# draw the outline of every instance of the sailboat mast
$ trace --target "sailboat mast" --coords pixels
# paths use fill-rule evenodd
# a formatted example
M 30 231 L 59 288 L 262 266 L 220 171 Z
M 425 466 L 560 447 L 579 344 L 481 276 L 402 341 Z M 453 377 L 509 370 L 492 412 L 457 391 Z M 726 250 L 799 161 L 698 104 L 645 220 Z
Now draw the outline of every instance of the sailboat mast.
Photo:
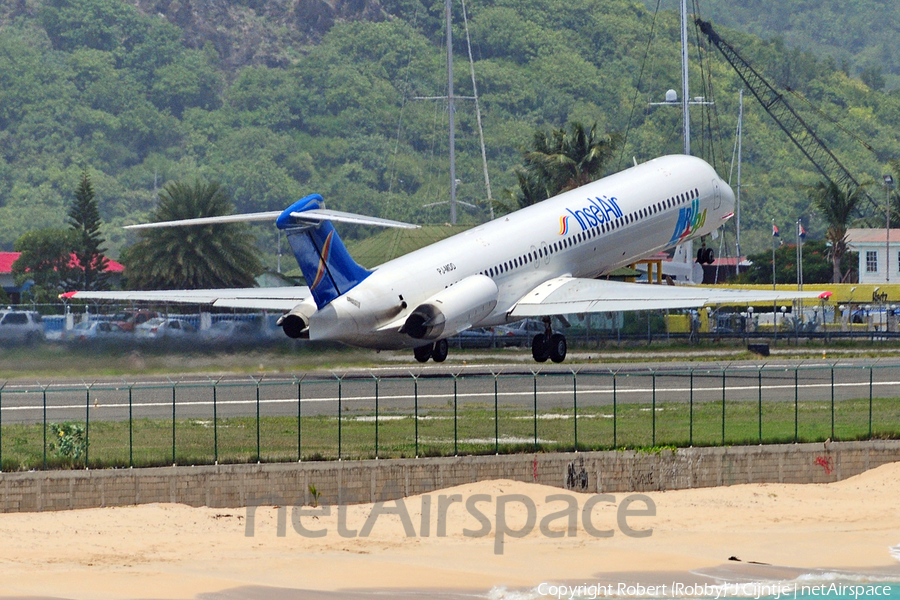
M 690 122 L 689 99 L 688 52 L 687 23 L 687 0 L 681 0 L 681 36 L 682 58 L 682 98 L 683 120 L 684 142 L 684 155 L 691 155 L 691 145 Z
M 737 183 L 736 190 L 737 194 L 736 199 L 736 244 L 737 256 L 740 260 L 741 254 L 740 242 L 741 220 L 741 214 L 740 210 L 741 200 L 741 174 L 742 152 L 742 132 L 743 110 L 743 89 L 741 89 L 739 95 L 739 107 L 737 145 Z
M 449 124 L 449 150 L 450 172 L 450 222 L 455 225 L 457 221 L 456 214 L 456 184 L 455 161 L 455 101 L 453 85 L 453 60 L 451 14 L 451 0 L 445 0 L 446 38 L 448 74 L 448 102 Z

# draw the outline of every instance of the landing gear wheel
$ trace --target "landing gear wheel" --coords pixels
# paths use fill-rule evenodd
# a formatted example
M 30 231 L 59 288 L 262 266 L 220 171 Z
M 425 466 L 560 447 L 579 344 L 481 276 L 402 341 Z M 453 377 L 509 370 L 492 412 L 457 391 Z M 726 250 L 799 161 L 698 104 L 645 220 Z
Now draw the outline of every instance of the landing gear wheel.
M 550 351 L 544 334 L 536 334 L 532 341 L 532 354 L 535 361 L 540 362 L 546 362 L 550 357 Z
M 434 343 L 434 345 L 431 357 L 436 363 L 444 362 L 448 355 L 449 349 L 449 345 L 447 339 L 442 339 Z
M 427 344 L 427 345 L 415 348 L 414 351 L 414 355 L 417 361 L 421 363 L 425 363 L 432 357 L 434 350 L 434 344 Z
M 548 346 L 548 355 L 551 360 L 556 363 L 560 363 L 564 361 L 567 353 L 567 343 L 565 337 L 561 334 L 553 334 L 550 338 Z
M 712 264 L 715 258 L 713 248 L 706 248 L 704 254 L 704 260 L 705 264 Z

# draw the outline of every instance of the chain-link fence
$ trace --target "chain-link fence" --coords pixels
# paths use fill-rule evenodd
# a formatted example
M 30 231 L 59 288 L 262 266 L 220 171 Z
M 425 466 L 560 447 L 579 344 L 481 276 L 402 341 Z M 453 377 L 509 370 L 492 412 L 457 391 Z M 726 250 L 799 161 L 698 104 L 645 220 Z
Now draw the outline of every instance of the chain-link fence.
M 699 367 L 691 369 L 597 369 L 524 373 L 468 372 L 456 375 L 433 375 L 426 371 L 400 376 L 280 376 L 128 382 L 99 381 L 87 384 L 27 385 L 9 382 L 0 386 L 0 465 L 4 471 L 53 468 L 108 467 L 409 457 L 671 446 L 753 444 L 900 437 L 900 364 L 834 364 L 828 365 Z

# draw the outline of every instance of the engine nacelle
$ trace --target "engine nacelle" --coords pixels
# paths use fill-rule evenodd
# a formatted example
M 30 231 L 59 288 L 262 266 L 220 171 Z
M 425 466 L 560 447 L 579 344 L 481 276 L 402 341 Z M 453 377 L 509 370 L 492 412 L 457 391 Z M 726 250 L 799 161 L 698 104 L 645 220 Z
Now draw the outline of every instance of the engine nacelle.
M 417 339 L 434 340 L 456 334 L 476 324 L 490 314 L 497 304 L 498 288 L 492 279 L 483 275 L 473 275 L 438 293 L 417 307 L 407 319 L 401 331 Z
M 285 335 L 293 339 L 309 337 L 309 329 L 310 319 L 317 309 L 316 305 L 312 302 L 304 302 L 296 306 L 289 312 L 279 318 L 276 324 L 282 327 Z

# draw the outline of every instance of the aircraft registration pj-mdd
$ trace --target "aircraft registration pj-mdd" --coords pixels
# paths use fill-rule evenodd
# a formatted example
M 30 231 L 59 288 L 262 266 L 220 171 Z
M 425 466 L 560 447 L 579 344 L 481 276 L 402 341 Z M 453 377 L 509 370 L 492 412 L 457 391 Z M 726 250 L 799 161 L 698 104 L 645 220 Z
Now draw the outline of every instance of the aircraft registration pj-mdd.
M 338 341 L 355 346 L 377 349 L 413 348 L 418 361 L 444 361 L 448 352 L 447 338 L 472 327 L 494 326 L 526 318 L 580 313 L 689 308 L 712 304 L 726 304 L 819 297 L 818 293 L 718 289 L 707 287 L 634 284 L 595 279 L 614 270 L 718 229 L 734 214 L 734 193 L 709 164 L 695 157 L 675 155 L 658 158 L 517 211 L 368 270 L 354 262 L 331 223 L 342 222 L 409 228 L 413 225 L 325 209 L 321 195 L 309 195 L 283 211 L 205 218 L 130 226 L 140 228 L 274 219 L 278 228 L 285 232 L 309 287 L 107 292 L 69 292 L 63 297 L 102 300 L 153 301 L 283 311 L 279 323 L 288 337 Z M 566 357 L 566 337 L 549 329 L 535 337 L 532 350 L 536 360 L 561 362 Z

